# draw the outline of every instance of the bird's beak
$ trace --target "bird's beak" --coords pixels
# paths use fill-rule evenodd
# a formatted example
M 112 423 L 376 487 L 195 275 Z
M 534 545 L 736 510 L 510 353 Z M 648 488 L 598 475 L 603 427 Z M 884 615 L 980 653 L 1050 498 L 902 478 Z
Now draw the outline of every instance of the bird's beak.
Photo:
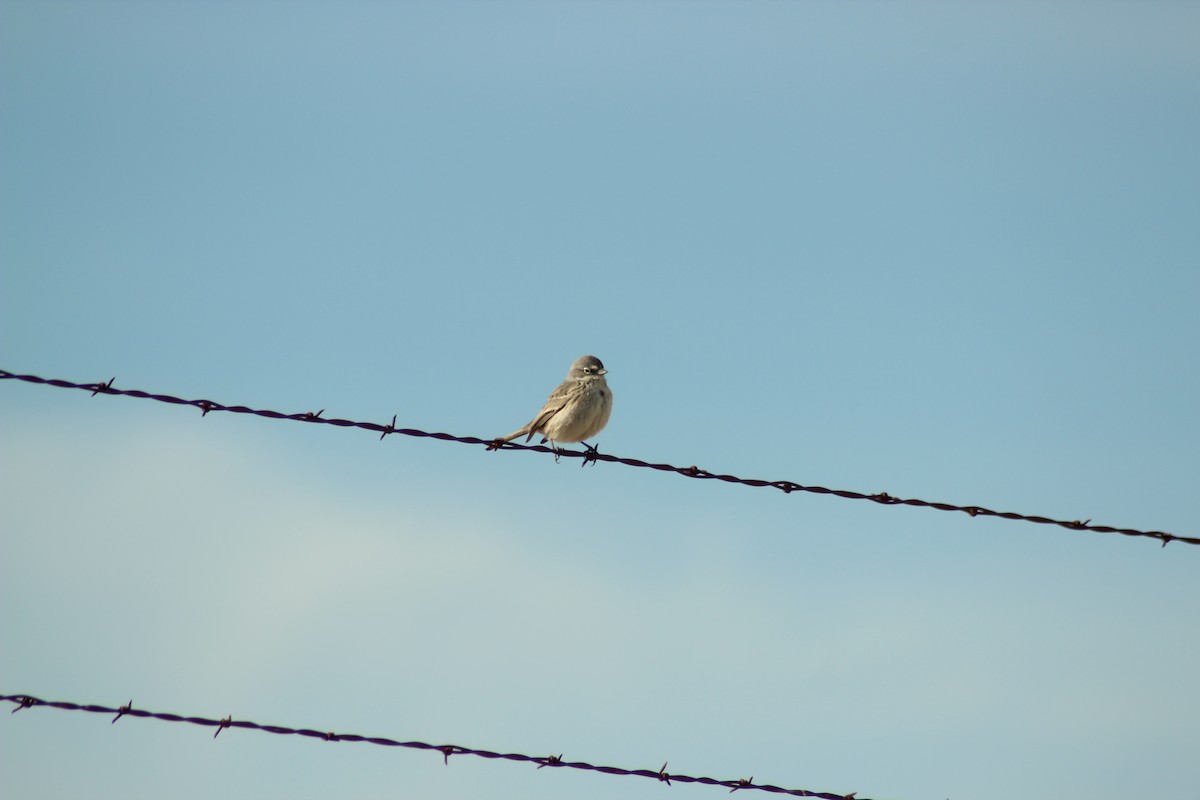
M 603 375 L 607 374 L 608 370 L 606 369 L 601 369 L 599 372 L 600 375 Z

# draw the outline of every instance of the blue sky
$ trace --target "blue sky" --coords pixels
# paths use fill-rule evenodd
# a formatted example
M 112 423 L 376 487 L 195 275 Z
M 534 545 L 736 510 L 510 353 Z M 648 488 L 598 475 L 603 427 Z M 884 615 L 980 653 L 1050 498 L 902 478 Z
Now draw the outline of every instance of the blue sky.
M 710 470 L 1195 535 L 1200 277 L 1200 7 L 1184 3 L 619 2 L 609 3 L 4 2 L 0 3 L 0 368 L 292 412 L 308 411 L 486 438 L 521 426 L 583 352 L 603 358 L 617 402 L 601 451 Z M 877 798 L 1182 796 L 1198 783 L 1200 551 L 1186 546 L 698 481 L 605 463 L 582 470 L 571 460 L 229 415 L 5 381 L 0 387 L 2 692 L 418 740 L 732 778 Z M 440 798 L 717 796 L 718 789 L 529 767 L 420 753 L 192 728 L 39 709 L 0 717 L 10 790 L 23 797 L 353 797 L 400 793 Z

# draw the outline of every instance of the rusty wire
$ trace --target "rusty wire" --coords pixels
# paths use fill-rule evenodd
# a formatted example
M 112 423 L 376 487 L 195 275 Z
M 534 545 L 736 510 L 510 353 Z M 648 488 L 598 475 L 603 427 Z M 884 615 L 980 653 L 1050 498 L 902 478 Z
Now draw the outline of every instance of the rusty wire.
M 635 769 L 594 765 L 586 762 L 564 760 L 563 755 L 531 756 L 514 753 L 503 753 L 448 744 L 438 745 L 417 741 L 401 741 L 389 738 L 325 732 L 313 729 L 261 724 L 245 720 L 235 720 L 230 716 L 218 719 L 149 711 L 132 707 L 132 701 L 117 708 L 107 706 L 60 701 L 47 701 L 27 695 L 0 695 L 0 701 L 12 702 L 16 706 L 10 713 L 37 706 L 44 706 L 73 711 L 81 711 L 98 714 L 114 714 L 112 724 L 125 716 L 149 718 L 171 722 L 183 722 L 198 726 L 215 728 L 214 739 L 226 728 L 241 728 L 281 735 L 296 735 L 332 742 L 362 742 L 382 746 L 434 751 L 441 753 L 446 764 L 451 755 L 470 755 L 492 760 L 497 759 L 537 764 L 539 769 L 546 767 L 567 768 L 615 775 L 651 778 L 667 783 L 695 783 L 729 788 L 731 793 L 741 789 L 831 800 L 855 800 L 856 793 L 840 794 L 799 789 L 789 789 L 768 784 L 755 784 L 753 778 L 720 780 L 707 777 L 697 777 L 667 772 L 667 762 L 659 770 Z
M 882 505 L 896 506 L 903 505 L 966 513 L 972 517 L 991 517 L 1057 526 L 1072 530 L 1116 534 L 1160 540 L 1163 547 L 1174 541 L 1200 546 L 1200 537 L 1183 536 L 1160 531 L 1150 531 L 1093 524 L 1089 520 L 1063 520 L 1014 512 L 1001 512 L 975 505 L 960 505 L 893 496 L 885 492 L 871 494 L 854 491 L 802 485 L 795 482 L 740 478 L 732 475 L 715 473 L 693 466 L 681 467 L 600 453 L 593 449 L 582 451 L 556 450 L 542 445 L 531 446 L 474 437 L 396 427 L 396 416 L 387 424 L 323 417 L 324 410 L 289 414 L 239 405 L 231 406 L 204 399 L 189 400 L 167 395 L 113 387 L 114 377 L 103 383 L 82 383 L 17 374 L 0 369 L 0 378 L 88 391 L 94 396 L 98 394 L 122 395 L 199 408 L 203 415 L 216 411 L 255 415 L 269 418 L 359 428 L 379 433 L 381 440 L 390 434 L 428 438 L 485 446 L 489 449 L 526 450 L 549 453 L 553 455 L 584 459 L 583 464 L 604 461 L 674 473 L 696 479 L 715 480 L 755 487 L 772 487 L 787 493 L 802 492 L 836 496 L 844 499 L 869 500 Z

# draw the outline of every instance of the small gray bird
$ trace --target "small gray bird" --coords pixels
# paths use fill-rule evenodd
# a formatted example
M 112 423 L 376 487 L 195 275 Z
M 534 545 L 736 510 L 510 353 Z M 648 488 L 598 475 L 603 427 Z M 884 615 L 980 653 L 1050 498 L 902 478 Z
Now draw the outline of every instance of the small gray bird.
M 613 398 L 604 376 L 607 372 L 600 360 L 592 355 L 583 355 L 573 363 L 566 378 L 551 394 L 540 412 L 527 424 L 518 430 L 498 439 L 497 442 L 507 442 L 525 434 L 527 442 L 535 434 L 542 434 L 556 450 L 558 442 L 582 442 L 589 447 L 584 440 L 592 437 L 602 430 L 610 418 Z

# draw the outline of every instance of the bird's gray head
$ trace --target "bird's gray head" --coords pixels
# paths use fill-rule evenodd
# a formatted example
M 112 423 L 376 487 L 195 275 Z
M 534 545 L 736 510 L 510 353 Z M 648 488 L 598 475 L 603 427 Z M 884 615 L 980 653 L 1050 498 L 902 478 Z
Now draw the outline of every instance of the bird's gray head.
M 594 356 L 588 355 L 584 355 L 577 359 L 573 364 L 568 374 L 568 378 L 583 378 L 593 376 L 601 376 L 607 373 L 607 371 L 600 360 Z

